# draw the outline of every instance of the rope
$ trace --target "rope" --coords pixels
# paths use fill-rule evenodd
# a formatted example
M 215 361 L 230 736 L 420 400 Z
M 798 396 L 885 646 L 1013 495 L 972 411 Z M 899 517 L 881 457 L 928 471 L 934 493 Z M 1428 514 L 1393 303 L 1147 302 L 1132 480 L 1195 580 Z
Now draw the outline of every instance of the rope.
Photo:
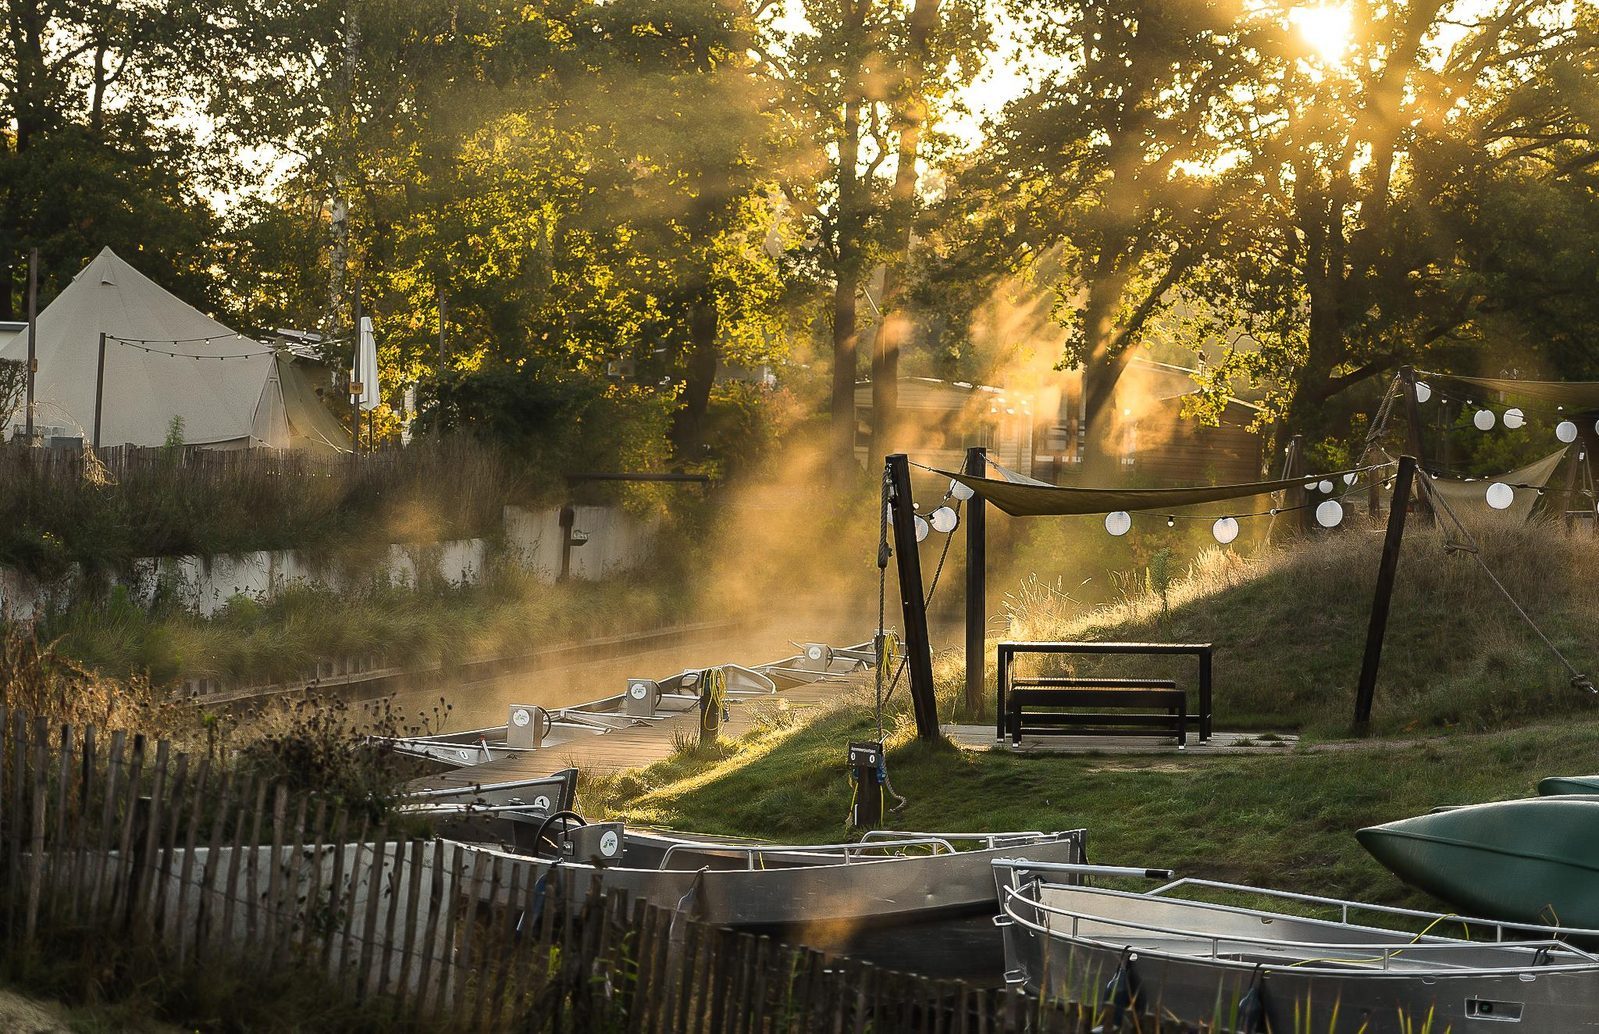
M 108 335 L 105 340 L 139 350 L 148 354 L 158 354 L 170 357 L 213 360 L 241 359 L 273 355 L 274 349 L 218 355 L 204 355 L 147 347 L 150 342 L 144 339 L 129 339 Z M 200 339 L 180 339 L 169 342 L 163 341 L 159 343 L 174 345 L 196 341 L 203 341 L 208 344 L 215 339 L 209 338 Z M 241 338 L 242 334 L 218 335 L 219 338 Z
M 1432 477 L 1418 468 L 1421 478 L 1421 483 L 1428 494 L 1429 501 L 1448 516 L 1467 543 L 1467 550 L 1499 591 L 1566 669 L 1571 676 L 1571 686 L 1592 693 L 1598 692 L 1587 675 L 1577 670 L 1495 575 L 1480 555 L 1480 546 L 1464 524 L 1454 512 L 1442 494 L 1436 491 Z

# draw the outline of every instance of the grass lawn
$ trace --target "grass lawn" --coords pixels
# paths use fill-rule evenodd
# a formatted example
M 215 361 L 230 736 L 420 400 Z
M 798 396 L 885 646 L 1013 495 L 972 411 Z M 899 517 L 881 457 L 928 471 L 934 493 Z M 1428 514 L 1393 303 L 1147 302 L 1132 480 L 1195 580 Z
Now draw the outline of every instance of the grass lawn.
M 1434 806 L 1529 796 L 1543 775 L 1599 771 L 1599 721 L 1592 719 L 1530 726 L 1491 734 L 1452 734 L 1410 743 L 1381 742 L 1237 756 L 1019 755 L 916 743 L 903 715 L 888 758 L 892 786 L 908 803 L 890 822 L 903 829 L 961 831 L 1087 828 L 1091 859 L 1104 863 L 1171 867 L 1186 875 L 1394 903 L 1423 902 L 1368 856 L 1352 836 L 1356 828 L 1425 812 Z M 592 786 L 582 803 L 587 811 L 599 805 L 631 821 L 709 832 L 815 842 L 841 839 L 852 794 L 844 763 L 845 743 L 875 734 L 865 701 L 856 700 L 728 748 L 723 756 L 687 752 L 652 768 Z
M 1189 875 L 1397 903 L 1422 902 L 1365 854 L 1352 835 L 1358 827 L 1418 814 L 1436 806 L 1528 796 L 1543 775 L 1599 772 L 1599 701 L 1570 687 L 1568 676 L 1467 556 L 1446 556 L 1437 533 L 1420 528 L 1406 543 L 1374 716 L 1379 737 L 1360 744 L 1332 743 L 1347 733 L 1380 537 L 1374 532 L 1330 536 L 1249 559 L 1213 552 L 1170 588 L 1165 601 L 1149 594 L 1083 613 L 1047 597 L 1011 614 L 1010 633 L 1018 638 L 1147 639 L 1217 643 L 1217 727 L 1305 732 L 1300 749 L 1250 756 L 1013 755 L 915 743 L 902 687 L 890 723 L 889 777 L 907 803 L 891 822 L 904 829 L 962 831 L 1088 828 L 1091 858 L 1108 863 L 1169 866 Z M 840 839 L 851 797 L 844 760 L 847 742 L 875 736 L 869 693 L 856 693 L 834 705 L 797 712 L 773 709 L 757 735 L 714 751 L 687 751 L 648 770 L 593 784 L 583 806 L 675 828 L 799 841 Z M 1588 536 L 1566 538 L 1546 528 L 1502 528 L 1481 535 L 1485 559 L 1576 664 L 1597 660 L 1594 631 L 1599 628 L 1599 553 Z M 964 674 L 957 655 L 936 665 L 942 716 L 953 715 Z

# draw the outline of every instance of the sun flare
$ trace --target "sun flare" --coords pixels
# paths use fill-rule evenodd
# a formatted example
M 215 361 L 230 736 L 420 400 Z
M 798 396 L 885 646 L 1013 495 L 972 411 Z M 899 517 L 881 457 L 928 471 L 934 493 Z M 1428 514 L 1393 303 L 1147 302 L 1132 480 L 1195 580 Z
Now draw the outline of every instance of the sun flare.
M 1331 64 L 1342 63 L 1352 43 L 1353 14 L 1348 6 L 1322 4 L 1314 6 L 1304 6 L 1293 9 L 1289 16 L 1304 41 L 1324 61 Z

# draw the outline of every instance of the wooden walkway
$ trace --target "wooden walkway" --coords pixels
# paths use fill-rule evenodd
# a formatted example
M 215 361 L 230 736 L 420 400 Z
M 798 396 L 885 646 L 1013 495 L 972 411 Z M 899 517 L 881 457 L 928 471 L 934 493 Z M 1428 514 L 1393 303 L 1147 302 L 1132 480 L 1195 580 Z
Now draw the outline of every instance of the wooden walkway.
M 448 771 L 415 782 L 429 786 L 467 785 L 541 777 L 571 766 L 583 773 L 608 775 L 653 764 L 672 756 L 675 740 L 698 736 L 698 710 L 691 710 L 640 726 L 591 735 L 580 734 L 572 740 L 487 763 Z M 784 702 L 791 708 L 801 709 L 818 705 L 851 691 L 863 675 L 857 674 L 846 678 L 783 689 L 773 695 L 735 698 L 728 702 L 729 720 L 723 723 L 722 737 L 735 740 L 754 730 L 760 709 Z
M 1217 731 L 1208 742 L 1200 743 L 1192 738 L 1186 748 L 1179 748 L 1175 742 L 1144 737 L 1110 736 L 1024 736 L 1020 745 L 1013 747 L 1008 739 L 1002 742 L 995 739 L 992 723 L 981 725 L 945 725 L 944 730 L 961 749 L 1007 751 L 1026 754 L 1089 754 L 1199 756 L 1248 754 L 1257 755 L 1288 753 L 1296 747 L 1298 739 L 1295 735 L 1260 733 L 1233 733 Z

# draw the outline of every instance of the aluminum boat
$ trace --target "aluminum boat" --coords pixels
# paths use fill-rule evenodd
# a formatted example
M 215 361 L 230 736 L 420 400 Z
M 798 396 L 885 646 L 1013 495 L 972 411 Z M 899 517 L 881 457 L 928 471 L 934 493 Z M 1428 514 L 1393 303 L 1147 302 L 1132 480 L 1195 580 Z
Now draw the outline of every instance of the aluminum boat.
M 549 710 L 533 705 L 511 705 L 506 724 L 430 735 L 373 738 L 397 753 L 456 768 L 470 767 L 615 731 L 646 726 L 683 714 L 711 709 L 710 721 L 721 721 L 721 703 L 767 697 L 794 686 L 844 679 L 875 664 L 876 650 L 873 641 L 837 648 L 823 643 L 796 643 L 797 654 L 750 667 L 727 663 L 703 669 L 688 669 L 660 678 L 629 678 L 624 691 L 569 707 Z
M 540 900 L 555 896 L 575 907 L 587 896 L 592 881 L 701 920 L 899 969 L 998 981 L 1003 971 L 1002 945 L 992 920 L 997 907 L 991 866 L 994 858 L 1022 851 L 1051 861 L 1081 861 L 1083 832 L 937 833 L 874 831 L 856 843 L 786 845 L 629 829 L 618 824 L 554 820 L 540 833 L 544 856 L 511 855 L 525 867 Z
M 1551 1034 L 1599 1031 L 1599 959 L 1558 937 L 1555 931 L 1196 879 L 1171 879 L 1168 871 L 1052 863 L 1012 858 L 994 862 L 1009 981 L 1052 998 L 1093 1005 L 1107 1031 L 1135 1016 L 1183 1026 L 1203 1025 L 1213 1031 L 1408 1034 L 1514 1029 Z M 1108 876 L 1165 879 L 1163 885 L 1143 893 L 1087 885 L 1084 880 Z M 1240 900 L 1271 901 L 1273 908 L 1322 913 L 1327 919 L 1247 907 Z M 1421 933 L 1357 923 L 1356 914 L 1380 922 L 1410 924 Z

